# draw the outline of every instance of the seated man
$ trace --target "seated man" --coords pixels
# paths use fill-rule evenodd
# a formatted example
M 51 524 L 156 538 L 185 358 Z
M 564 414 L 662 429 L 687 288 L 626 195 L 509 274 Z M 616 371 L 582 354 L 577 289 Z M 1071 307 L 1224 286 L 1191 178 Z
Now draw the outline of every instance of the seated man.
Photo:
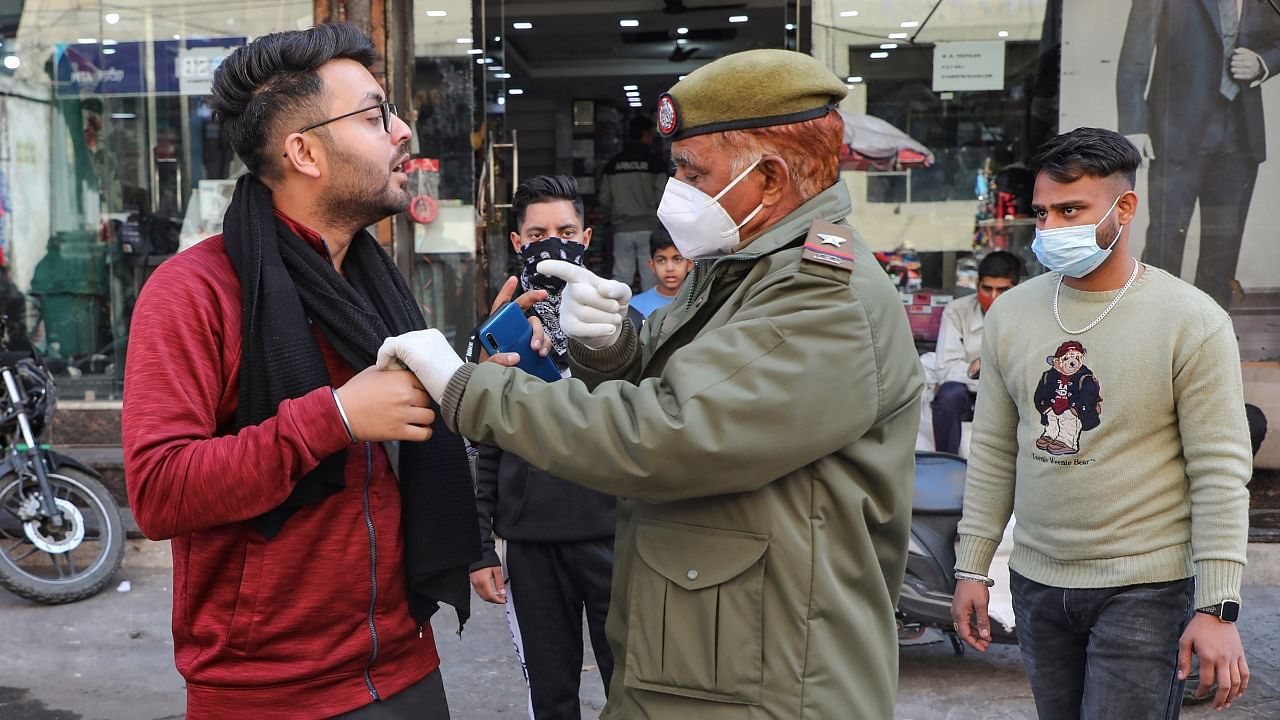
M 1021 265 L 1016 255 L 1003 251 L 993 251 L 982 260 L 978 269 L 978 290 L 976 294 L 960 298 L 950 303 L 943 314 L 936 350 L 936 369 L 940 383 L 931 405 L 935 447 L 938 452 L 959 453 L 962 422 L 972 421 L 979 375 L 983 317 L 996 298 L 1020 281 Z
M 692 269 L 693 263 L 682 256 L 676 247 L 668 231 L 660 226 L 650 235 L 650 258 L 647 264 L 658 280 L 658 284 L 632 298 L 631 307 L 637 309 L 645 320 L 657 309 L 671 302 L 678 293 L 686 277 Z

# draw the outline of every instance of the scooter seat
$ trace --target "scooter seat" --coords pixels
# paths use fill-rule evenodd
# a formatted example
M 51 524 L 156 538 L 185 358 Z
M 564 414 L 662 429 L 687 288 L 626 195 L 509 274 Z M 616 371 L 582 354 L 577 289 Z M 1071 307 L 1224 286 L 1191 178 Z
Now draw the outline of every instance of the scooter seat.
M 916 453 L 916 469 L 912 513 L 939 514 L 960 514 L 962 506 L 964 485 L 967 465 L 964 459 L 958 456 L 945 453 L 922 453 Z
M 14 351 L 0 350 L 0 365 L 12 367 L 18 362 L 22 360 L 33 359 L 33 354 L 29 351 Z

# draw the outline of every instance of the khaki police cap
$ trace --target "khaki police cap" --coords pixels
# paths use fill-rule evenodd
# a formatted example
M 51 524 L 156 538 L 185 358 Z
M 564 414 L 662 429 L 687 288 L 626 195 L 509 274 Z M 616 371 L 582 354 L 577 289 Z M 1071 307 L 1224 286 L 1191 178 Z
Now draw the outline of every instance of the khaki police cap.
M 657 127 L 663 138 L 678 139 L 709 133 L 795 123 L 822 117 L 847 95 L 847 87 L 829 69 L 811 56 L 793 51 L 777 49 L 759 49 L 732 54 L 714 61 L 692 72 L 659 98 Z

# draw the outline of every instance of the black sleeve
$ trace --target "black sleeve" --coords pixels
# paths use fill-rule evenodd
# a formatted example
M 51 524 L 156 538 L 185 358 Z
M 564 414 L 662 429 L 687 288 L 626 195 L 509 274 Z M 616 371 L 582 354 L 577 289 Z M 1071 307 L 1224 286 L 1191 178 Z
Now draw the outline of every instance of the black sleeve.
M 477 461 L 476 502 L 481 541 L 481 559 L 472 564 L 471 571 L 499 565 L 500 561 L 496 553 L 493 531 L 493 518 L 498 502 L 498 475 L 503 453 L 499 447 L 488 445 L 479 445 Z

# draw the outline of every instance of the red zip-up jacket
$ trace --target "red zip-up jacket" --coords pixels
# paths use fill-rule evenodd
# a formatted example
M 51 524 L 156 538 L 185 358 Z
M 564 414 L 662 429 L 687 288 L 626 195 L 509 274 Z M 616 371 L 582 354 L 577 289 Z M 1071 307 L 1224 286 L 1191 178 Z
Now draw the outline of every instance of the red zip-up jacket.
M 128 350 L 122 425 L 127 485 L 132 512 L 147 537 L 173 540 L 173 632 L 176 667 L 187 682 L 187 718 L 326 718 L 395 694 L 433 672 L 440 665 L 430 626 L 420 628 L 409 614 L 406 598 L 400 499 L 396 478 L 380 443 L 351 444 L 329 386 L 280 403 L 276 417 L 233 433 L 241 352 L 241 287 L 220 236 L 214 236 L 164 262 L 146 283 L 133 313 Z M 279 505 L 300 479 L 328 455 L 346 451 L 345 490 L 293 514 L 276 537 L 269 541 L 246 522 Z M 342 386 L 355 372 L 315 330 L 334 386 Z M 280 216 L 323 255 L 328 253 L 319 235 Z

